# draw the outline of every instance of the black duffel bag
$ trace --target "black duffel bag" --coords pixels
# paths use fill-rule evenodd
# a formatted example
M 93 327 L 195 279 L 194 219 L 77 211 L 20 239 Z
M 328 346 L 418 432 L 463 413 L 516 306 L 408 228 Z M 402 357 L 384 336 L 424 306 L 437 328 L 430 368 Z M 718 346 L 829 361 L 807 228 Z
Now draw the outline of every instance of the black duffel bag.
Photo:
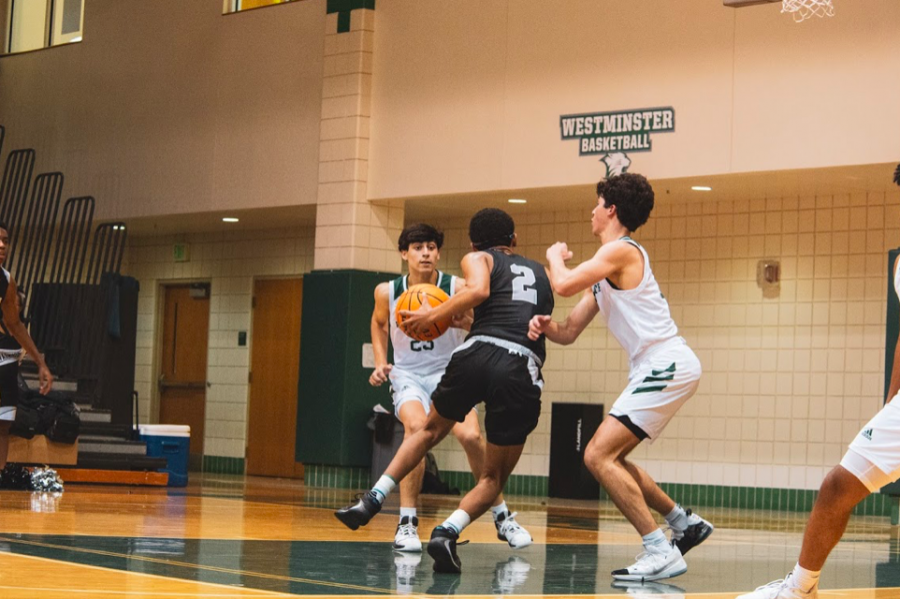
M 52 391 L 45 396 L 36 391 L 30 390 L 21 396 L 17 409 L 16 418 L 9 433 L 28 439 L 38 434 L 43 434 L 51 441 L 69 444 L 73 444 L 77 439 L 80 431 L 80 422 L 79 411 L 76 405 L 62 394 Z

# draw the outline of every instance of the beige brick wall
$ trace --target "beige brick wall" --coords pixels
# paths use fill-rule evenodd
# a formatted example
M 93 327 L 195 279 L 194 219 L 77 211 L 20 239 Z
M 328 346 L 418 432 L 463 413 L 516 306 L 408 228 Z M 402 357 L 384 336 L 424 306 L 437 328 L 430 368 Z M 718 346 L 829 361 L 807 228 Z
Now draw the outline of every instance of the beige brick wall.
M 210 313 L 207 377 L 211 385 L 207 390 L 204 452 L 208 455 L 244 458 L 248 402 L 248 377 L 252 339 L 251 305 L 254 278 L 298 277 L 312 269 L 314 231 L 311 227 L 301 229 L 275 229 L 263 231 L 231 232 L 158 237 L 136 237 L 129 242 L 124 272 L 140 281 L 135 387 L 140 395 L 140 418 L 142 422 L 155 422 L 158 414 L 158 359 L 160 344 L 162 286 L 168 283 L 211 282 Z M 175 242 L 187 242 L 190 246 L 190 262 L 174 263 L 172 255 Z M 240 348 L 237 342 L 238 331 L 248 331 L 248 345 Z
M 825 472 L 840 460 L 848 443 L 881 405 L 883 389 L 887 250 L 900 245 L 900 192 L 684 203 L 684 199 L 662 198 L 648 224 L 635 236 L 649 251 L 652 266 L 681 332 L 700 357 L 705 372 L 698 394 L 683 407 L 656 444 L 641 446 L 633 455 L 658 481 L 708 484 L 817 489 Z M 555 401 L 603 403 L 607 411 L 626 383 L 628 364 L 623 351 L 601 323 L 594 321 L 575 344 L 565 348 L 548 344 L 544 409 L 539 427 L 529 438 L 517 474 L 548 475 L 549 468 L 550 404 Z M 598 246 L 588 226 L 590 203 L 582 211 L 540 212 L 524 207 L 509 207 L 516 220 L 523 254 L 543 262 L 545 247 L 558 240 L 568 240 L 578 262 L 591 256 Z M 446 223 L 448 238 L 442 257 L 443 268 L 454 273 L 467 246 L 465 218 Z M 757 261 L 763 258 L 781 259 L 782 279 L 779 297 L 766 300 L 756 284 Z M 465 455 L 450 438 L 438 448 L 439 464 L 447 470 L 467 470 Z M 563 318 L 577 299 L 557 299 L 556 318 Z
M 369 170 L 369 145 L 371 120 L 372 63 L 375 34 L 375 12 L 366 8 L 351 11 L 351 31 L 337 34 L 337 14 L 329 14 L 326 20 L 325 49 L 319 153 L 318 196 L 315 248 L 315 269 L 338 269 L 349 268 L 379 271 L 398 271 L 401 264 L 394 245 L 403 225 L 403 203 L 394 201 L 374 204 L 367 201 Z

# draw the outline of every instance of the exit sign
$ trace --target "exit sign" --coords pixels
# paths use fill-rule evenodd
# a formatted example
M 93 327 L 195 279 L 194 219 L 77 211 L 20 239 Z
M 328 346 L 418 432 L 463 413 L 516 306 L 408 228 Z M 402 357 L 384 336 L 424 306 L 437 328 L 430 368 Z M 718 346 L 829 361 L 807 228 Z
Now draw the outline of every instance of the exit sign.
M 185 243 L 176 243 L 173 247 L 173 257 L 175 262 L 189 262 L 189 245 Z

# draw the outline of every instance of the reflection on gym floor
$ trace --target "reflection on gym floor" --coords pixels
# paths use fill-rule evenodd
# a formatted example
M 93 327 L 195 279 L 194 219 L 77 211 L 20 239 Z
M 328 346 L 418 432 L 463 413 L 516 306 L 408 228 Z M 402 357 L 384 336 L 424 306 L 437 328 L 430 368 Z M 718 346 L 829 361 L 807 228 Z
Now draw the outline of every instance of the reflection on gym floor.
M 43 497 L 24 492 L 0 492 L 0 572 L 16 571 L 14 576 L 0 575 L 0 594 L 8 598 L 53 596 L 55 590 L 67 596 L 91 596 L 91 590 L 102 591 L 102 597 L 330 595 L 357 596 L 383 595 L 490 596 L 525 595 L 569 596 L 573 595 L 687 598 L 696 593 L 727 598 L 784 575 L 797 558 L 806 513 L 705 509 L 702 514 L 718 525 L 714 536 L 687 555 L 688 573 L 675 579 L 643 584 L 612 581 L 609 572 L 631 562 L 640 550 L 639 539 L 608 503 L 514 499 L 520 522 L 528 527 L 537 542 L 518 552 L 497 540 L 492 522 L 475 522 L 463 536 L 472 542 L 458 550 L 464 566 L 461 575 L 435 574 L 428 554 L 394 552 L 391 547 L 397 507 L 390 504 L 367 528 L 350 533 L 332 517 L 331 510 L 345 500 L 349 492 L 307 489 L 292 482 L 220 477 L 202 479 L 184 491 L 70 487 L 62 497 Z M 845 589 L 839 596 L 900 597 L 900 547 L 885 518 L 856 517 L 822 577 L 822 596 L 829 596 L 828 589 Z M 453 505 L 456 498 L 426 497 L 419 532 L 423 539 Z M 48 575 L 47 559 L 54 562 L 53 572 L 68 572 L 63 579 Z

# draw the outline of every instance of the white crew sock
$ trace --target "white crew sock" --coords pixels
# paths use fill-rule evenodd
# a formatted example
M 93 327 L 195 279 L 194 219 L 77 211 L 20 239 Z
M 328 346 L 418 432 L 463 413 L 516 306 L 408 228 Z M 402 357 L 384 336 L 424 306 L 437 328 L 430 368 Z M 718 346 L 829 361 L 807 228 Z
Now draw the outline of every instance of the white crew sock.
M 417 516 L 417 507 L 400 507 L 400 519 L 407 516 L 412 518 Z
M 502 515 L 509 512 L 507 505 L 505 501 L 500 504 L 491 508 L 492 513 L 494 521 L 496 521 Z
M 669 548 L 669 544 L 665 535 L 661 529 L 658 528 L 649 534 L 642 537 L 645 550 L 653 549 L 658 551 L 661 550 L 665 551 Z
M 679 531 L 682 532 L 688 528 L 688 519 L 686 511 L 677 503 L 675 507 L 668 515 L 665 515 L 665 519 L 670 527 Z
M 453 530 L 458 534 L 462 532 L 462 530 L 470 524 L 471 520 L 469 515 L 464 511 L 458 508 L 448 519 L 443 522 L 442 526 Z
M 820 571 L 812 571 L 802 568 L 798 562 L 793 570 L 791 578 L 794 587 L 806 592 L 808 592 L 817 586 L 820 575 Z
M 371 491 L 374 491 L 376 501 L 381 505 L 387 497 L 396 486 L 396 481 L 391 477 L 389 475 L 383 474 L 379 479 Z

